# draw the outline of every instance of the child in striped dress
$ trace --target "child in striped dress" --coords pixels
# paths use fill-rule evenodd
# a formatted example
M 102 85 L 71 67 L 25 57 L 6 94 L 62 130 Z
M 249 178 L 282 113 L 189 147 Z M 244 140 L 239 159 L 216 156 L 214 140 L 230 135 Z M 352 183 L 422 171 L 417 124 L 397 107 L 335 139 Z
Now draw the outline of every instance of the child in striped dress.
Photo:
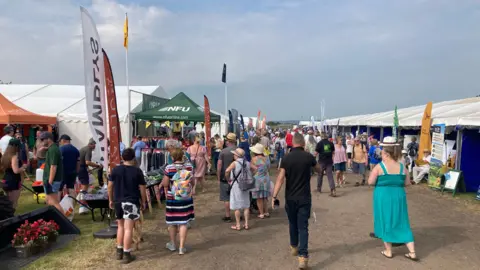
M 175 198 L 169 191 L 171 187 L 171 181 L 178 170 L 186 170 L 191 172 L 193 168 L 190 163 L 185 163 L 183 159 L 184 154 L 182 149 L 176 148 L 170 153 L 173 159 L 173 163 L 167 166 L 165 170 L 165 175 L 162 182 L 162 186 L 163 186 L 167 195 L 166 206 L 166 221 L 171 241 L 166 244 L 166 248 L 173 252 L 176 251 L 176 236 L 178 231 L 179 237 L 179 254 L 182 255 L 186 253 L 185 244 L 189 223 L 195 219 L 193 198 L 177 200 Z M 191 190 L 195 190 L 193 186 Z

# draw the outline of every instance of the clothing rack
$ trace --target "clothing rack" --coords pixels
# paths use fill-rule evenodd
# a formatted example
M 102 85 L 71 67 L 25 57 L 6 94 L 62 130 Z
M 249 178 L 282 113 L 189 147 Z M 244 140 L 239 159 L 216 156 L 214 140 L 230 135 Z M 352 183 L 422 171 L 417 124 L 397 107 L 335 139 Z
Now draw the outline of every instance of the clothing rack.
M 161 168 L 163 166 L 168 163 L 168 160 L 170 156 L 170 154 L 166 149 L 154 148 L 146 148 L 141 150 L 141 164 L 140 169 L 142 169 L 142 171 L 146 173 L 153 170 L 157 170 Z

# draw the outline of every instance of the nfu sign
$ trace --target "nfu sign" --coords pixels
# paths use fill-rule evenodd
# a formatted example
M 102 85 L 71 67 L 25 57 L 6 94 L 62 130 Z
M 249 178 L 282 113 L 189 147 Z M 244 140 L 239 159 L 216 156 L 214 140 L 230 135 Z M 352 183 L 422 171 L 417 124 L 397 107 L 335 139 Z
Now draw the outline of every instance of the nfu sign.
M 159 112 L 186 112 L 190 111 L 190 107 L 176 106 L 172 106 L 170 107 L 166 107 L 159 109 Z

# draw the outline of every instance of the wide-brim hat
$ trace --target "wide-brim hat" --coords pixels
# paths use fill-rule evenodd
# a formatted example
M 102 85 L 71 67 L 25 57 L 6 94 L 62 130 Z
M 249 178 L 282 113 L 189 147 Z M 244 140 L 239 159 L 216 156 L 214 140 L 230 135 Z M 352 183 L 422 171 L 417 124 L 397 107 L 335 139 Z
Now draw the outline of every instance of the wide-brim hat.
M 238 148 L 230 152 L 234 155 L 240 158 L 243 158 L 245 156 L 245 152 L 242 148 Z
M 394 137 L 388 136 L 384 138 L 382 143 L 379 144 L 382 146 L 400 146 L 400 145 Z
M 264 154 L 265 148 L 262 144 L 258 143 L 253 146 L 249 148 L 251 152 L 255 153 L 256 154 Z
M 226 137 L 227 140 L 229 141 L 236 142 L 237 138 L 235 134 L 233 133 L 228 133 Z

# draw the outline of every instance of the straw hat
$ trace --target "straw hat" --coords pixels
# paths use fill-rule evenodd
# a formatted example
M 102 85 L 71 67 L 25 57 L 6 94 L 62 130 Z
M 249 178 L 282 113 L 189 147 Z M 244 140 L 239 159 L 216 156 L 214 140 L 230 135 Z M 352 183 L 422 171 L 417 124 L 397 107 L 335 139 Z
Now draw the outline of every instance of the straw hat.
M 262 144 L 258 143 L 253 146 L 249 148 L 251 152 L 255 153 L 256 154 L 263 154 L 265 149 L 265 148 Z
M 236 142 L 237 138 L 235 134 L 233 133 L 228 133 L 226 137 L 227 140 L 232 142 Z
M 243 158 L 245 154 L 245 151 L 244 150 L 240 148 L 236 148 L 235 150 L 231 151 L 232 154 L 240 158 Z
M 384 138 L 382 143 L 379 144 L 382 146 L 398 146 L 400 145 L 394 137 L 388 136 Z

